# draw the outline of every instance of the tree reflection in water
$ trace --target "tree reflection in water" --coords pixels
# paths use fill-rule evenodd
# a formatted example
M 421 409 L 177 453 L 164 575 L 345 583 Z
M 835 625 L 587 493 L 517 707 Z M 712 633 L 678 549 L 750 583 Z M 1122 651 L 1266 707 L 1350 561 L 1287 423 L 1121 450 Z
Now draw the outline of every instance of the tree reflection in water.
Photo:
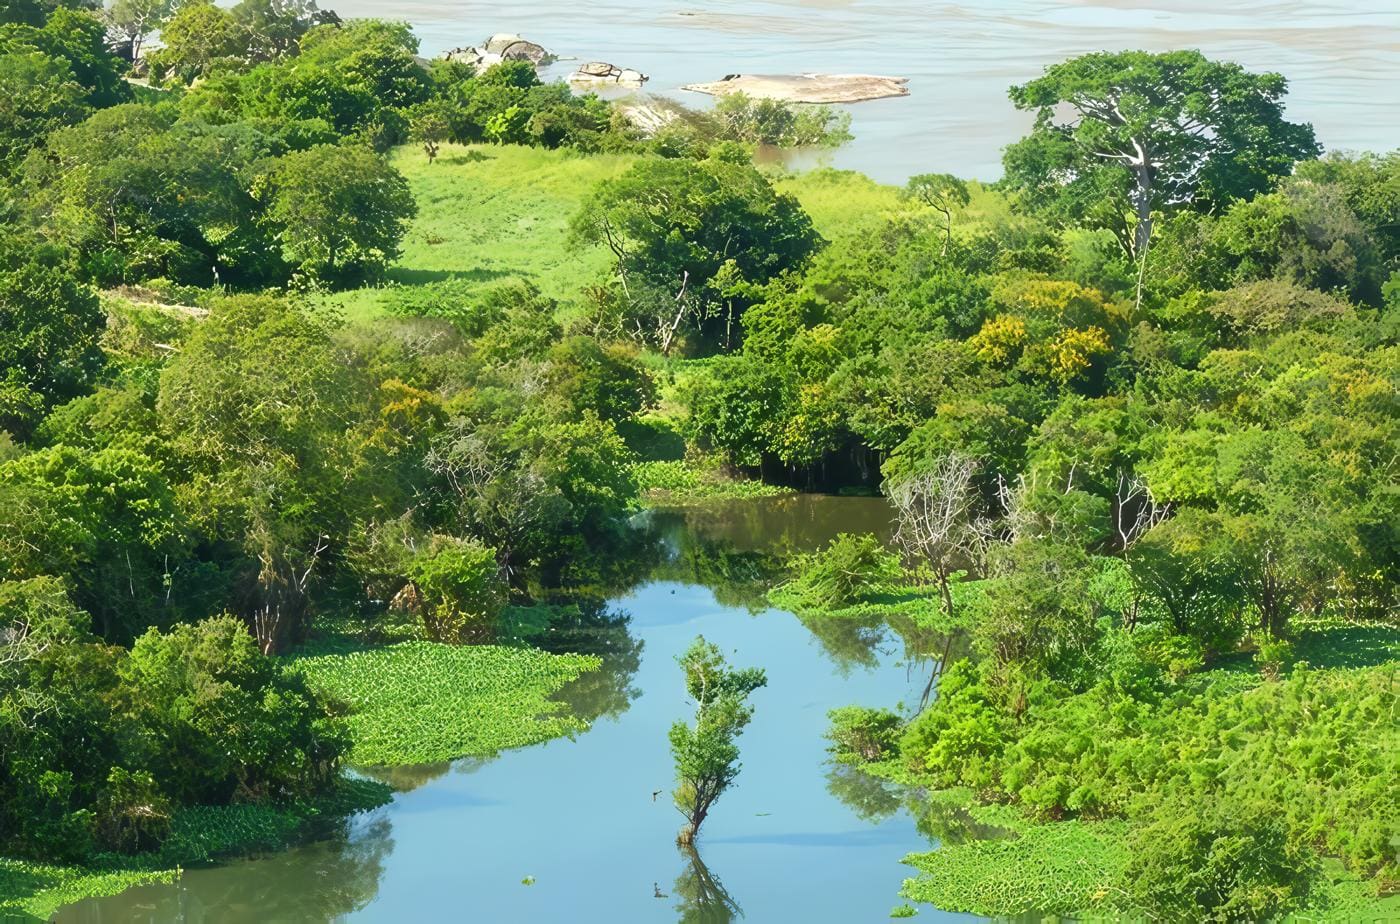
M 63 909 L 55 919 L 66 924 L 118 924 L 159 921 L 174 924 L 200 924 L 211 921 L 241 922 L 334 920 L 365 908 L 377 895 L 386 860 L 394 847 L 389 819 L 381 817 L 372 820 L 350 836 L 310 844 L 260 860 L 241 861 L 219 867 L 186 871 L 174 886 L 163 885 L 139 887 L 112 898 L 86 901 Z
M 681 874 L 676 879 L 672 895 L 677 900 L 676 909 L 679 913 L 678 921 L 684 924 L 726 924 L 744 916 L 739 903 L 726 890 L 718 877 L 713 874 L 703 861 L 698 850 L 691 846 L 677 846 L 684 862 Z
M 861 820 L 872 823 L 880 823 L 900 810 L 902 804 L 898 788 L 849 764 L 833 763 L 827 775 L 827 788 L 831 795 L 854 812 Z
M 554 697 L 568 705 L 573 714 L 589 723 L 625 712 L 640 692 L 632 683 L 640 666 L 643 642 L 630 633 L 631 615 L 623 610 L 610 609 L 604 599 L 575 595 L 569 602 L 550 606 L 553 612 L 545 629 L 530 640 L 541 649 L 555 653 L 569 652 L 596 655 L 603 661 L 600 670 L 586 672 L 560 690 Z

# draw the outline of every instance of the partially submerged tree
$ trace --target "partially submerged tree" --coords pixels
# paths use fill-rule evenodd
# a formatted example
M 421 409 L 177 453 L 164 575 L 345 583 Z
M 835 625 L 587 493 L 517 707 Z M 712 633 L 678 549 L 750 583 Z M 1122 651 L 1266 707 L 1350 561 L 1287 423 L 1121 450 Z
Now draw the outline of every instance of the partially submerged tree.
M 733 783 L 741 769 L 736 740 L 752 717 L 752 707 L 745 702 L 752 691 L 767 684 L 765 672 L 761 668 L 730 669 L 717 646 L 699 637 L 678 660 L 684 672 L 687 692 L 696 705 L 696 719 L 693 727 L 680 719 L 672 725 L 669 735 L 677 776 L 677 785 L 673 793 L 675 804 L 687 821 L 678 835 L 678 843 L 684 846 L 692 844 L 714 803 Z
M 1061 212 L 1065 218 L 1095 221 L 1111 229 L 1127 253 L 1136 260 L 1144 253 L 1152 234 L 1152 213 L 1188 206 L 1213 207 L 1266 190 L 1297 161 L 1319 153 L 1311 125 L 1288 122 L 1282 114 L 1286 80 L 1276 73 L 1253 74 L 1234 63 L 1210 61 L 1196 50 L 1152 54 L 1140 51 L 1090 53 L 1050 67 L 1042 77 L 1009 90 L 1016 107 L 1036 112 L 1035 128 L 1028 137 L 1006 149 L 1006 185 L 1023 192 L 1033 204 Z

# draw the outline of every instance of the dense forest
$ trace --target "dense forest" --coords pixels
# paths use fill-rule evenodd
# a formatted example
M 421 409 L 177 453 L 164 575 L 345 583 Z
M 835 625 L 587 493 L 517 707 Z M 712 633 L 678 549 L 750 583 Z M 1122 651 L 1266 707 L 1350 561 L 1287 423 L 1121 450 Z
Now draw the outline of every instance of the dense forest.
M 899 525 L 893 549 L 856 533 L 787 562 L 773 602 L 817 625 L 886 617 L 912 621 L 940 638 L 925 702 L 868 704 L 832 714 L 835 759 L 904 792 L 942 849 L 917 857 L 905 897 L 952 910 L 1185 920 L 1376 914 L 1397 890 L 1395 624 L 1400 573 L 1397 382 L 1400 371 L 1400 153 L 1326 153 L 1310 127 L 1285 118 L 1286 81 L 1192 52 L 1087 54 L 1009 91 L 1035 127 L 1005 149 L 1005 177 L 993 185 L 926 172 L 898 191 L 830 170 L 797 177 L 754 165 L 755 148 L 840 145 L 849 125 L 840 112 L 732 97 L 644 130 L 622 105 L 541 81 L 532 63 L 424 61 L 406 24 L 341 18 L 308 2 L 0 0 L 0 856 L 0 911 L 32 914 L 215 858 L 286 843 L 389 798 L 388 786 L 341 773 L 346 765 L 406 765 L 488 753 L 585 727 L 548 695 L 598 665 L 594 652 L 541 638 L 602 617 L 595 602 L 655 564 L 662 551 L 630 518 L 653 499 L 796 490 L 884 494 Z M 571 206 L 548 237 L 525 243 L 452 196 L 520 194 L 543 163 Z M 396 699 L 422 678 L 442 689 L 428 718 L 400 715 Z M 970 816 L 1015 836 L 972 838 Z

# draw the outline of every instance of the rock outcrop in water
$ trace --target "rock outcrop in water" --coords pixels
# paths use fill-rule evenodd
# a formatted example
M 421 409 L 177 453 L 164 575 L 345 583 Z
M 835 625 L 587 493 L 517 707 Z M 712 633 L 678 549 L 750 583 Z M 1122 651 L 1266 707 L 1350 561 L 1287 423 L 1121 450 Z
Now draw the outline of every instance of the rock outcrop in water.
M 624 68 L 605 62 L 590 62 L 582 65 L 567 78 L 570 84 L 588 86 L 619 86 L 639 89 L 648 81 L 648 76 L 634 69 Z
M 799 75 L 729 75 L 717 82 L 686 85 L 681 89 L 712 95 L 723 95 L 741 92 L 754 98 L 796 103 L 850 103 L 889 97 L 909 96 L 908 78 L 876 75 L 842 74 L 803 74 Z
M 500 33 L 491 36 L 479 46 L 470 46 L 451 49 L 443 53 L 442 59 L 467 64 L 479 70 L 504 61 L 527 61 L 537 67 L 545 65 L 558 59 L 541 45 L 525 39 L 517 34 Z

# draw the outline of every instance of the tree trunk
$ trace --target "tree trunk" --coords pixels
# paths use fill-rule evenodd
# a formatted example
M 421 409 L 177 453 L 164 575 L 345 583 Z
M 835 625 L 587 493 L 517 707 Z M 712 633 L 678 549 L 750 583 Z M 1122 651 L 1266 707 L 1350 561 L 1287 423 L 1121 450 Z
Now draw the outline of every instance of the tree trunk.
M 1151 195 L 1152 169 L 1150 164 L 1142 163 L 1134 166 L 1135 187 L 1132 195 L 1136 216 L 1136 225 L 1134 231 L 1134 257 L 1139 257 L 1145 253 L 1152 231 L 1152 199 Z

